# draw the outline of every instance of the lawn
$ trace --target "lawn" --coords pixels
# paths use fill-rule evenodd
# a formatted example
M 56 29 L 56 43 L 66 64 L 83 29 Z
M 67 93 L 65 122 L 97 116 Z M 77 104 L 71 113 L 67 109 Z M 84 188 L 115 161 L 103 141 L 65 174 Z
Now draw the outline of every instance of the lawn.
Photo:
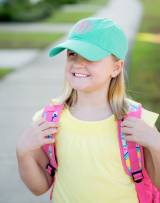
M 8 48 L 12 49 L 13 48 L 32 48 L 41 49 L 45 48 L 60 38 L 65 34 L 63 33 L 42 33 L 20 32 L 19 33 L 15 32 L 0 32 L 0 48 Z
M 55 23 L 74 23 L 83 18 L 88 17 L 94 15 L 96 11 L 102 7 L 102 6 L 107 4 L 109 0 L 98 0 L 100 1 L 94 0 L 87 0 L 89 1 L 80 2 L 80 4 L 86 4 L 87 7 L 86 8 L 82 10 L 74 11 L 71 8 L 71 11 L 69 11 L 63 10 L 63 6 L 51 15 L 51 16 L 44 20 L 44 22 Z M 94 6 L 96 7 L 92 9 L 87 10 L 87 8 L 90 4 L 91 5 L 91 9 L 93 5 Z M 75 6 L 78 7 L 78 4 Z M 69 6 L 72 7 L 72 5 Z
M 8 74 L 14 71 L 13 69 L 4 67 L 0 67 L 0 81 L 2 79 Z
M 143 0 L 144 8 L 144 14 L 140 28 L 139 33 L 137 34 L 135 43 L 132 51 L 130 69 L 128 77 L 129 77 L 128 94 L 129 94 L 138 101 L 139 101 L 149 110 L 156 112 L 160 114 L 160 70 L 159 66 L 160 40 L 159 41 L 160 33 L 160 28 L 159 24 L 160 20 L 160 14 L 159 10 L 160 6 L 160 0 L 155 0 L 154 2 L 147 0 Z M 156 124 L 156 125 L 160 131 L 160 117 Z
M 74 23 L 83 18 L 91 16 L 95 13 L 91 11 L 76 11 L 74 12 L 64 11 L 59 10 L 56 12 L 48 18 L 45 20 L 44 20 L 45 22 L 54 23 Z

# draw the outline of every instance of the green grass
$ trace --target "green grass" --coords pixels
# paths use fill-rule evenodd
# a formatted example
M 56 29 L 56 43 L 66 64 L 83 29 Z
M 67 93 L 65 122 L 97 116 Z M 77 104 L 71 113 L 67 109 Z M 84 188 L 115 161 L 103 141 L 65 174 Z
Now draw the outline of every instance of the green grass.
M 88 17 L 93 15 L 95 13 L 93 12 L 81 11 L 71 12 L 58 10 L 57 12 L 56 12 L 48 18 L 45 20 L 44 20 L 45 22 L 54 23 L 74 23 L 81 19 L 82 18 Z
M 160 96 L 159 92 L 160 84 L 160 72 L 159 63 L 160 43 L 153 41 L 149 42 L 145 41 L 145 38 L 142 40 L 139 39 L 138 34 L 132 51 L 130 68 L 129 72 L 128 87 L 128 92 L 135 100 L 139 101 L 149 110 L 156 112 L 160 114 Z M 160 12 L 159 14 L 160 2 L 157 0 L 155 0 L 154 3 L 148 0 L 143 0 L 144 6 L 144 15 L 141 26 L 139 31 L 140 33 L 144 32 L 154 34 L 160 33 L 160 29 L 159 25 L 160 19 Z M 156 124 L 156 125 L 160 131 L 160 117 Z M 155 19 L 152 22 L 151 19 Z
M 60 38 L 65 34 L 63 33 L 33 33 L 27 32 L 29 33 L 23 32 L 25 33 L 21 32 L 18 33 L 14 32 L 0 32 L 0 48 L 35 48 L 40 49 L 45 48 L 55 41 Z
M 94 0 L 90 0 L 82 2 L 79 3 L 86 4 L 87 6 L 89 5 L 93 5 L 97 6 L 97 9 L 93 9 L 93 11 L 86 11 L 88 10 L 82 11 L 64 11 L 63 9 L 59 9 L 55 12 L 48 18 L 44 20 L 44 22 L 59 23 L 74 23 L 83 18 L 88 17 L 94 15 L 97 10 L 98 8 L 99 10 L 99 6 L 105 5 L 110 1 L 108 0 L 98 0 L 100 1 Z
M 13 69 L 9 68 L 0 67 L 0 80 L 1 80 L 8 74 L 14 71 Z
M 107 4 L 109 0 L 98 0 L 100 1 L 94 0 L 86 0 L 88 1 L 83 1 L 79 3 L 82 4 L 86 4 L 87 6 L 90 5 L 92 6 L 93 5 L 97 6 L 97 8 L 95 7 L 94 9 L 87 11 L 87 7 L 85 10 L 74 11 L 67 11 L 63 10 L 63 7 L 59 9 L 56 11 L 54 11 L 52 15 L 43 21 L 49 23 L 74 23 L 83 18 L 88 17 L 94 15 L 97 10 L 98 8 L 99 10 L 99 6 L 105 5 Z M 78 3 L 76 6 L 78 7 Z M 71 7 L 73 6 L 71 5 L 70 5 Z
M 159 63 L 156 62 L 159 60 L 160 46 L 157 44 L 149 43 L 138 41 L 137 41 L 133 49 L 132 60 L 130 71 L 130 79 L 129 77 L 130 83 L 130 89 L 133 89 L 138 90 L 139 93 L 135 93 L 138 99 L 143 99 L 144 102 L 149 100 L 149 104 L 152 101 L 159 109 L 160 96 L 159 92 L 160 82 L 159 78 L 160 74 Z
M 108 0 L 97 0 L 99 1 L 95 0 L 89 0 L 86 2 L 83 3 L 89 3 L 94 4 L 101 5 L 105 4 L 104 5 L 108 3 L 110 1 Z
M 142 25 L 141 28 L 141 32 L 146 32 L 150 31 L 156 33 L 160 33 L 160 26 L 158 26 L 159 23 L 157 22 L 160 22 L 160 14 L 159 10 L 160 6 L 160 1 L 158 0 L 154 0 L 154 2 L 152 2 L 149 0 L 141 0 L 142 2 L 143 4 L 144 2 L 145 8 L 145 12 Z

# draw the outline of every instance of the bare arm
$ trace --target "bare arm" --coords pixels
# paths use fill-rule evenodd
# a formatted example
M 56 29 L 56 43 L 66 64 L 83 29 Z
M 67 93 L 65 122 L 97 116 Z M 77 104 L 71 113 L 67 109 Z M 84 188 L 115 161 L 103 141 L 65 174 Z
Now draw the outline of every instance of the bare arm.
M 45 168 L 47 164 L 49 161 L 47 156 L 42 149 L 42 146 L 46 144 L 51 144 L 55 142 L 55 140 L 54 136 L 52 136 L 49 140 L 47 135 L 54 135 L 57 132 L 58 128 L 56 123 L 45 121 L 43 118 L 33 123 L 33 125 L 26 129 L 23 134 L 19 139 L 17 143 L 16 150 L 18 165 L 20 176 L 23 181 L 25 184 L 30 190 L 30 191 L 36 195 L 40 195 L 46 192 L 50 187 L 52 185 L 53 179 L 48 173 Z
M 32 193 L 36 195 L 40 195 L 44 193 L 49 189 L 51 185 L 53 180 L 52 178 L 47 172 L 45 168 L 46 165 L 49 161 L 47 157 L 44 153 L 41 148 L 35 150 L 27 154 L 23 155 L 21 155 L 20 150 L 19 151 L 17 147 L 17 156 L 19 172 L 22 180 Z
M 160 132 L 156 129 L 158 128 L 154 127 L 153 134 L 154 138 L 155 136 L 155 141 L 153 146 L 149 147 L 149 150 L 151 154 L 153 162 L 154 168 L 154 176 L 153 181 L 158 189 L 160 189 Z

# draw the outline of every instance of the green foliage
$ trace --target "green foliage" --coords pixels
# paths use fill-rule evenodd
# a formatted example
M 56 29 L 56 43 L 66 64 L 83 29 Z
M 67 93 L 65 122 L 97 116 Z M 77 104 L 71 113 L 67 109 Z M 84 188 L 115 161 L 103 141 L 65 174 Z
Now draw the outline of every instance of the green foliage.
M 11 0 L 9 1 L 5 2 L 7 3 L 0 4 L 0 21 L 35 21 L 43 18 L 50 15 L 53 11 L 56 6 L 54 3 L 50 4 L 49 1 L 39 1 L 39 2 L 35 4 L 31 4 L 29 0 L 22 0 L 24 1 L 18 0 Z
M 61 4 L 74 4 L 79 2 L 79 0 L 58 0 L 58 3 Z

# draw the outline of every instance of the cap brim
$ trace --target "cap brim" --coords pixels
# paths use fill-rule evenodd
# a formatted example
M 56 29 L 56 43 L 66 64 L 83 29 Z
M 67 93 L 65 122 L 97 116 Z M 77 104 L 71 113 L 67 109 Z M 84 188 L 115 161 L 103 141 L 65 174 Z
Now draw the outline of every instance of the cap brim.
M 107 51 L 100 48 L 94 45 L 83 41 L 77 40 L 68 40 L 64 42 L 59 44 L 51 49 L 49 53 L 49 56 L 52 57 L 58 54 L 64 50 L 67 49 L 71 50 L 80 55 L 88 60 L 93 61 L 98 61 L 106 57 L 111 54 Z

